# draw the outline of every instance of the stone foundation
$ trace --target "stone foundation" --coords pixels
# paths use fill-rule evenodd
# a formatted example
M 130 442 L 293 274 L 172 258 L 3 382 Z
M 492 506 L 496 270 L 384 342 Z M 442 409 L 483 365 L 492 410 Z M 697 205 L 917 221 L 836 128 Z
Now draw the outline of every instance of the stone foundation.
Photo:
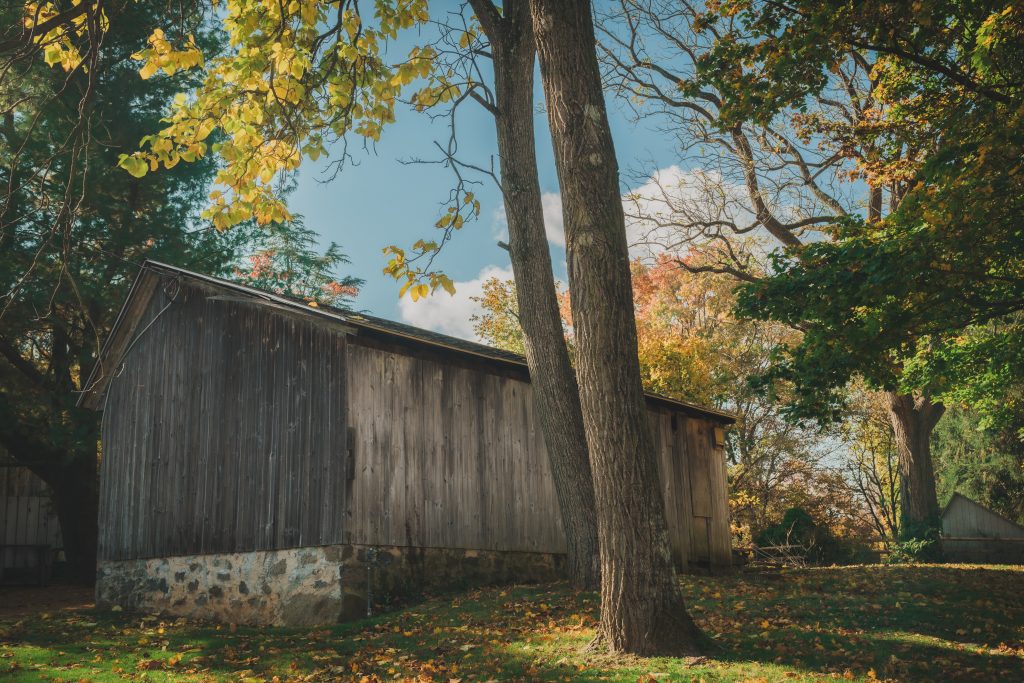
M 97 580 L 97 607 L 110 609 L 116 606 L 126 610 L 250 625 L 285 626 L 323 625 L 367 616 L 368 605 L 376 611 L 429 592 L 503 583 L 527 583 L 560 579 L 564 572 L 564 555 L 455 549 L 338 545 L 280 550 L 99 562 Z

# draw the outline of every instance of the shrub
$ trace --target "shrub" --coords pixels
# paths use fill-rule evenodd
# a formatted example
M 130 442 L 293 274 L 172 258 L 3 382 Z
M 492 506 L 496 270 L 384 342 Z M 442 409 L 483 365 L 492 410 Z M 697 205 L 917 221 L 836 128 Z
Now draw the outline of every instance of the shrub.
M 938 521 L 923 524 L 913 524 L 904 522 L 901 528 L 899 541 L 890 546 L 890 551 L 886 559 L 887 564 L 926 562 L 936 562 L 942 560 L 942 553 Z
M 805 547 L 807 561 L 816 564 L 838 564 L 849 563 L 855 555 L 855 548 L 833 535 L 828 528 L 816 522 L 808 512 L 801 508 L 790 508 L 785 513 L 782 520 L 777 524 L 767 528 L 755 537 L 755 543 L 760 546 L 796 545 Z

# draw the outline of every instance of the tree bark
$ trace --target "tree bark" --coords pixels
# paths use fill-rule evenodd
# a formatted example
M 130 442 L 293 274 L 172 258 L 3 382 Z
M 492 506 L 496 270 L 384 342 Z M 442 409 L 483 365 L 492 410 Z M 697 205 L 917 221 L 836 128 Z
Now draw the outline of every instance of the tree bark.
M 867 218 L 869 223 L 876 223 L 881 220 L 882 216 L 883 196 L 883 192 L 881 186 L 871 185 L 869 189 L 868 216 Z
M 536 160 L 533 101 L 533 82 L 535 51 L 531 19 L 527 0 L 506 1 L 500 15 L 489 0 L 470 1 L 490 42 L 495 79 L 496 123 L 502 187 L 509 232 L 509 248 L 532 387 L 549 457 L 567 543 L 568 573 L 573 586 L 583 589 L 597 589 L 600 579 L 594 491 L 577 383 L 566 346 L 543 218 L 543 207 Z
M 901 496 L 901 532 L 903 536 L 920 537 L 928 530 L 938 530 L 940 512 L 937 500 L 934 472 L 930 452 L 930 435 L 944 412 L 944 406 L 930 401 L 927 397 L 906 395 L 887 391 L 890 419 L 899 455 L 899 469 Z
M 531 0 L 530 4 L 563 204 L 572 310 L 578 346 L 577 373 L 596 496 L 601 565 L 601 638 L 611 651 L 650 655 L 697 654 L 699 631 L 685 610 L 672 562 L 652 440 L 641 383 L 628 254 L 616 159 L 601 88 L 590 3 L 586 0 Z
M 43 477 L 52 489 L 55 508 L 60 525 L 64 551 L 66 556 L 69 578 L 77 583 L 91 583 L 95 580 L 97 555 L 98 525 L 98 468 L 94 452 L 91 458 L 81 454 L 65 466 L 57 468 L 51 477 Z

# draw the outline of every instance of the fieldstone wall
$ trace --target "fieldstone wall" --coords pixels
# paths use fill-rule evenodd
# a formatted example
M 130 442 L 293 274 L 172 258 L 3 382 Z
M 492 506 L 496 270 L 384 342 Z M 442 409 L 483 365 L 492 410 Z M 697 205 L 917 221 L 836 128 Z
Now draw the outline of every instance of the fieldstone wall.
M 366 616 L 369 607 L 376 611 L 428 592 L 499 583 L 526 583 L 554 580 L 564 575 L 564 555 L 450 549 L 336 545 L 268 551 L 99 562 L 97 581 L 97 606 L 109 609 L 115 606 L 132 611 L 254 625 L 293 626 L 323 625 Z

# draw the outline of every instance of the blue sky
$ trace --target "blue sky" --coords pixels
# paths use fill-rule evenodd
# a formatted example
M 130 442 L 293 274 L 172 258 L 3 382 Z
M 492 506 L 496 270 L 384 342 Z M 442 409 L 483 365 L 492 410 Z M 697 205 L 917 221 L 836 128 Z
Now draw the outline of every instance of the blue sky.
M 292 210 L 305 216 L 306 225 L 318 231 L 324 244 L 337 241 L 352 261 L 347 272 L 366 280 L 355 306 L 373 314 L 463 336 L 472 334 L 468 321 L 473 305 L 467 298 L 478 291 L 480 274 L 510 274 L 508 254 L 497 246 L 501 227 L 501 196 L 493 181 L 486 177 L 474 191 L 482 205 L 480 220 L 466 224 L 446 247 L 436 263 L 456 281 L 457 293 L 453 298 L 440 290 L 425 302 L 398 301 L 398 283 L 381 273 L 386 260 L 381 249 L 390 243 L 405 247 L 422 238 L 434 238 L 436 222 L 453 181 L 450 171 L 438 165 L 402 164 L 403 159 L 438 157 L 433 141 L 447 139 L 446 121 L 432 121 L 425 115 L 403 108 L 373 150 L 351 149 L 355 161 L 329 182 L 324 182 L 326 162 L 302 164 L 296 189 L 288 201 Z M 671 144 L 664 135 L 632 121 L 624 106 L 610 97 L 609 111 L 624 190 L 629 186 L 629 170 L 644 167 L 666 168 L 676 160 Z M 476 104 L 462 108 L 459 120 L 459 140 L 466 159 L 487 167 L 492 157 L 498 166 L 493 118 Z M 558 220 L 558 185 L 545 115 L 538 106 L 536 122 L 540 180 L 551 218 Z M 564 280 L 564 249 L 558 243 L 551 245 L 556 277 Z M 538 73 L 536 90 L 536 102 L 542 103 Z

